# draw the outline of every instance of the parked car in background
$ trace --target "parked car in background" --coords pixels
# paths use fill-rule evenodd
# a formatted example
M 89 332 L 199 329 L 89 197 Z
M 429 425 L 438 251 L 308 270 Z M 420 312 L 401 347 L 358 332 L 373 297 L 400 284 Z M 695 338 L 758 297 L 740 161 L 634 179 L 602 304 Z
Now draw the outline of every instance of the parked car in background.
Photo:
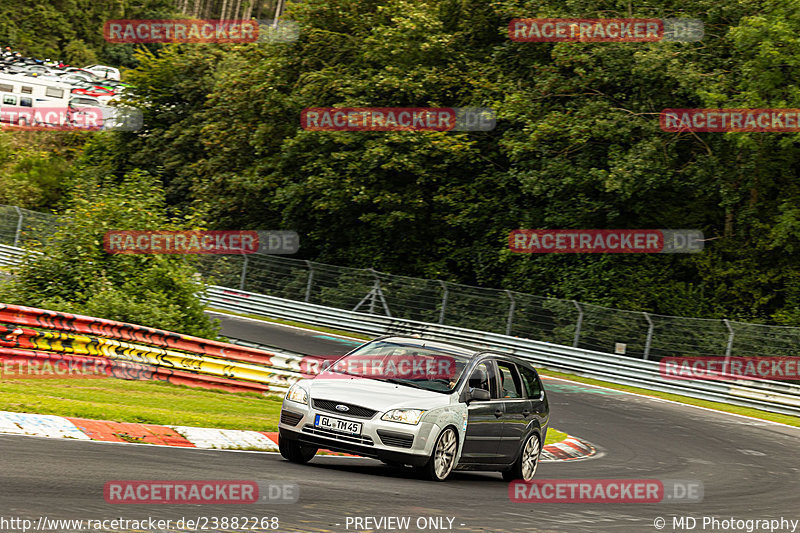
M 113 67 L 106 66 L 102 65 L 92 65 L 85 67 L 85 71 L 86 70 L 95 74 L 100 78 L 118 81 L 121 79 L 119 70 Z

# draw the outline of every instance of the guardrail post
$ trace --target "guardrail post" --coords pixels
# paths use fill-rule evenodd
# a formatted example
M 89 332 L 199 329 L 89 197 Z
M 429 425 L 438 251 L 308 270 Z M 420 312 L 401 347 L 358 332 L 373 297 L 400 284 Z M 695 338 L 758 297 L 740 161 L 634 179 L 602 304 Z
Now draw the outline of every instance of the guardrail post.
M 573 347 L 578 347 L 583 318 L 584 314 L 582 309 L 580 305 L 576 300 L 571 300 L 577 309 L 579 314 L 576 325 L 576 329 L 573 342 Z
M 506 335 L 510 336 L 512 328 L 514 311 L 515 311 L 515 300 L 510 290 L 505 290 L 506 293 L 510 301 L 509 309 L 506 328 Z
M 245 285 L 247 270 L 248 260 L 246 254 L 242 254 L 243 260 L 243 265 L 240 277 L 240 283 L 239 290 L 244 291 L 245 289 Z
M 310 302 L 311 293 L 313 281 L 313 268 L 312 264 L 309 260 L 305 260 L 308 270 L 308 275 L 305 294 L 305 302 Z
M 23 220 L 23 215 L 21 209 L 17 206 L 13 206 L 18 215 L 18 221 L 15 235 L 14 244 L 15 247 L 19 247 L 18 246 Z
M 734 331 L 727 318 L 723 320 L 729 332 L 729 335 L 727 344 L 726 349 L 724 367 L 722 368 L 728 369 L 731 356 L 732 352 L 732 348 L 734 339 Z
M 645 312 L 642 312 L 648 323 L 648 331 L 644 350 L 643 359 L 648 360 L 651 346 L 654 328 L 653 322 L 649 314 Z
M 442 285 L 443 293 L 442 301 L 439 319 L 439 324 L 444 324 L 445 315 L 445 311 L 447 306 L 448 297 L 448 293 L 447 282 L 440 280 L 440 284 Z

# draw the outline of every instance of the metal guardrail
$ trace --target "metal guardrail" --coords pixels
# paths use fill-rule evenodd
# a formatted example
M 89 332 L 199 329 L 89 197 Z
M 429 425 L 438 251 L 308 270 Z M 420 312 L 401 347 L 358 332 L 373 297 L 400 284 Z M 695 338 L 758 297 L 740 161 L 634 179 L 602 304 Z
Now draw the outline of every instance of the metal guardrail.
M 414 321 L 438 324 L 527 338 L 594 351 L 624 355 L 631 358 L 655 360 L 673 356 L 713 356 L 740 357 L 761 356 L 800 357 L 800 327 L 771 325 L 741 322 L 735 320 L 682 317 L 611 308 L 572 300 L 545 297 L 513 291 L 471 286 L 441 280 L 416 278 L 385 273 L 371 269 L 351 268 L 280 256 L 256 253 L 233 255 L 205 255 L 198 258 L 197 268 L 217 285 L 293 300 Z M 45 242 L 60 222 L 60 216 L 0 205 L 0 243 L 24 247 L 37 242 Z
M 694 398 L 759 409 L 776 413 L 800 416 L 800 385 L 745 381 L 727 382 L 695 380 L 669 380 L 660 375 L 659 364 L 655 362 L 499 334 L 437 324 L 412 321 L 339 309 L 216 286 L 211 286 L 204 300 L 212 308 L 297 321 L 320 326 L 332 327 L 374 336 L 389 334 L 417 334 L 436 340 L 459 342 L 481 348 L 503 351 L 529 360 L 541 367 L 624 385 L 634 386 L 654 391 L 678 394 Z
M 658 362 L 494 333 L 441 324 L 396 318 L 347 310 L 212 285 L 204 298 L 207 304 L 219 309 L 298 321 L 320 326 L 333 327 L 375 336 L 386 334 L 420 334 L 433 339 L 456 341 L 482 348 L 501 350 L 530 360 L 542 367 L 606 381 L 655 391 L 679 394 L 695 398 L 754 408 L 777 413 L 800 416 L 800 386 L 787 383 L 752 381 L 720 382 L 710 381 L 669 380 L 660 376 Z M 0 264 L 18 264 L 24 258 L 25 250 L 0 244 Z M 290 357 L 275 366 L 283 370 L 299 371 L 298 363 Z
M 20 263 L 24 258 L 28 251 L 24 249 L 0 244 L 0 266 L 14 266 Z

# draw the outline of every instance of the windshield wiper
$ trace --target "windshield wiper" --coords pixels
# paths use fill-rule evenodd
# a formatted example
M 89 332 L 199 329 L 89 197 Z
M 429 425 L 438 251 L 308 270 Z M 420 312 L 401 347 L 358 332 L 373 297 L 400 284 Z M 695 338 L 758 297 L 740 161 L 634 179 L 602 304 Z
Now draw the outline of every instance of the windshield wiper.
M 380 381 L 384 381 L 392 383 L 410 386 L 416 388 L 423 390 L 430 390 L 415 383 L 411 381 L 408 381 L 396 378 L 386 378 L 384 379 L 380 379 Z

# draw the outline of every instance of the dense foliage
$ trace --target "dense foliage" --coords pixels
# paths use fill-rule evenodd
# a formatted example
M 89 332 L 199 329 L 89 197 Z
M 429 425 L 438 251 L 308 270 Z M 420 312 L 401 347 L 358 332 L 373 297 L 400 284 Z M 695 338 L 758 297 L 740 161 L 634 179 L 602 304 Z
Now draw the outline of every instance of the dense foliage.
M 307 0 L 289 3 L 286 16 L 301 23 L 299 42 L 249 45 L 169 46 L 157 51 L 140 50 L 126 79 L 136 86 L 146 130 L 92 139 L 81 163 L 120 177 L 139 168 L 160 179 L 171 215 L 199 211 L 218 228 L 296 229 L 302 236 L 301 258 L 416 276 L 432 277 L 674 315 L 717 317 L 800 325 L 800 193 L 797 135 L 770 133 L 726 134 L 663 133 L 657 115 L 664 108 L 717 107 L 797 107 L 798 83 L 792 74 L 800 59 L 800 13 L 789 0 L 608 1 L 586 0 Z M 707 234 L 706 251 L 695 255 L 518 255 L 507 251 L 508 231 L 518 228 L 696 228 Z M 485 133 L 354 132 L 310 132 L 299 128 L 302 108 L 324 106 L 487 106 L 498 112 L 497 129 Z M 692 17 L 705 21 L 705 38 L 698 43 L 515 43 L 507 37 L 508 20 L 515 17 Z
M 118 0 L 52 0 L 40 2 L 28 2 L 24 0 L 4 0 L 0 5 L 0 46 L 8 46 L 28 57 L 44 59 L 62 60 L 72 65 L 81 67 L 98 63 L 122 66 L 133 66 L 133 45 L 106 44 L 103 34 L 104 22 L 111 19 L 148 19 L 173 18 L 175 14 L 174 2 L 170 0 L 145 0 L 135 3 Z
M 218 329 L 205 314 L 197 295 L 204 287 L 188 256 L 154 255 L 111 255 L 103 250 L 103 237 L 108 230 L 182 229 L 166 219 L 163 192 L 154 179 L 142 172 L 130 172 L 118 183 L 85 175 L 76 189 L 70 206 L 63 214 L 52 238 L 41 250 L 44 254 L 30 256 L 28 261 L 16 269 L 15 276 L 0 286 L 0 301 L 48 309 L 95 316 L 206 337 L 215 337 Z

